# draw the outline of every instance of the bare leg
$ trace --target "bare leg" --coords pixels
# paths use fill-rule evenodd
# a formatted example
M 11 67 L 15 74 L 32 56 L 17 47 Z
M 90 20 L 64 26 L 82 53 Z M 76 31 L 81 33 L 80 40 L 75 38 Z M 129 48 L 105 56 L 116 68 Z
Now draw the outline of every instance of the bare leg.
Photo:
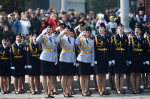
M 124 74 L 122 72 L 120 75 L 120 90 L 121 92 L 123 87 L 124 81 Z
M 7 79 L 7 91 L 10 91 L 11 80 L 11 76 L 8 76 Z
M 48 95 L 47 86 L 47 76 L 43 76 L 42 82 L 43 88 L 45 92 L 45 95 Z
M 31 89 L 30 87 L 32 93 L 33 91 L 34 93 L 34 76 L 30 76 L 30 85 Z
M 84 83 L 85 85 L 84 81 L 85 83 L 84 78 L 85 78 L 84 75 L 81 75 L 80 78 L 80 82 L 82 93 L 83 93 L 87 92 L 85 90 L 85 86 Z
M 3 81 L 3 77 L 1 75 L 0 80 L 1 92 L 2 94 L 4 92 L 4 88 Z
M 39 88 L 39 76 L 35 76 L 34 79 L 35 91 L 36 92 L 40 91 L 39 90 L 38 86 Z
M 106 91 L 106 74 L 102 74 L 102 92 Z
M 98 89 L 99 92 L 102 92 L 102 74 L 96 74 L 96 78 Z
M 85 77 L 85 92 L 89 92 L 90 79 L 90 77 L 91 76 L 87 75 Z
M 135 78 L 136 84 L 136 88 L 138 92 L 140 89 L 139 85 L 140 87 L 140 76 L 141 74 L 140 73 L 136 73 L 136 80 Z
M 120 91 L 119 80 L 119 73 L 115 73 L 115 79 L 116 91 Z
M 15 92 L 18 92 L 18 77 L 14 77 L 14 84 Z
M 52 90 L 53 78 L 53 76 L 48 76 L 48 85 L 47 83 L 48 89 L 48 94 L 51 94 Z
M 62 76 L 61 79 L 61 83 L 63 91 L 64 96 L 67 92 L 66 87 L 67 87 L 67 83 L 66 76 Z
M 131 72 L 133 73 L 130 73 L 130 80 L 133 91 L 136 91 L 137 90 L 135 86 L 135 73 Z
M 57 92 L 57 76 L 54 76 L 53 79 L 53 92 Z

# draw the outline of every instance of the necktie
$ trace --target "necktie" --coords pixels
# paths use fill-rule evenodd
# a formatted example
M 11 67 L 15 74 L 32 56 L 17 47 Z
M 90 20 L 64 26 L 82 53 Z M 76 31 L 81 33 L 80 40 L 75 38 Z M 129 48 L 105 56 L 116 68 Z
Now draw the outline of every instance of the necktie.
M 103 40 L 105 37 L 103 34 L 102 36 Z
M 88 40 L 86 39 L 87 44 L 88 44 Z
M 48 39 L 52 42 L 51 38 Z
M 68 36 L 68 42 L 71 43 L 70 39 L 69 38 Z
M 138 35 L 138 40 L 142 40 L 141 39 Z

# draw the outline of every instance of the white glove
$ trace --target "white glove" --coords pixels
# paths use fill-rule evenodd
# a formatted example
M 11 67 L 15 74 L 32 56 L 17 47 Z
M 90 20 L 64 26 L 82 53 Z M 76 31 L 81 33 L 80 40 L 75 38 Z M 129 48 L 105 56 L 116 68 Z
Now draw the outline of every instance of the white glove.
M 110 61 L 113 63 L 111 64 L 115 64 L 115 60 Z
M 79 63 L 76 63 L 76 67 L 80 66 L 79 65 Z
M 112 63 L 112 61 L 107 62 L 109 63 L 109 67 L 111 67 Z
M 13 66 L 11 67 L 10 68 L 10 69 L 15 70 L 15 67 Z
M 76 66 L 76 63 L 74 63 L 74 66 Z
M 25 64 L 24 69 L 27 69 L 28 67 L 28 65 L 26 65 Z
M 143 62 L 143 66 L 144 65 L 147 63 Z
M 97 64 L 97 61 L 94 61 L 94 64 Z
M 31 69 L 32 67 L 32 65 L 28 65 L 28 68 Z
M 146 66 L 147 65 L 150 65 L 149 61 L 145 61 Z
M 94 67 L 94 64 L 91 64 L 92 67 Z
M 56 61 L 55 64 L 56 65 L 57 65 Z

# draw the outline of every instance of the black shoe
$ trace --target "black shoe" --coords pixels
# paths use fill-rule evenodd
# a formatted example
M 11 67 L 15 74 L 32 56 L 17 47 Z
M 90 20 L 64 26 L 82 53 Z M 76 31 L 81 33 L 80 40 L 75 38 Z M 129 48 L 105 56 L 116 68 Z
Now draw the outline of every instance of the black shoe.
M 87 96 L 91 96 L 93 94 L 91 92 L 87 92 L 86 94 Z
M 127 93 L 123 90 L 122 89 L 121 94 L 125 94 Z
M 49 94 L 49 96 L 48 94 L 49 98 L 55 98 L 55 97 Z
M 107 92 L 109 91 L 105 91 L 104 90 L 103 95 L 110 95 L 112 93 Z
M 134 94 L 137 94 L 137 91 L 135 90 L 131 92 Z
M 7 91 L 9 93 L 13 93 L 11 91 Z
M 57 92 L 52 92 L 52 95 L 59 95 L 59 93 Z
M 39 91 L 35 91 L 35 94 L 41 94 L 41 92 Z

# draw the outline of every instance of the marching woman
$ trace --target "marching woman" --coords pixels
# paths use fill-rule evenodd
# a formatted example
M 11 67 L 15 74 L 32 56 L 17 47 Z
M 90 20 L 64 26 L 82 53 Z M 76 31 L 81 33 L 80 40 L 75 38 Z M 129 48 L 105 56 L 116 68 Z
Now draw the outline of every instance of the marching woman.
M 148 34 L 147 37 L 145 39 L 146 53 L 147 56 L 146 59 L 148 63 L 146 67 L 146 72 L 145 70 L 147 77 L 147 85 L 150 86 L 150 63 L 149 65 L 150 59 L 150 36 Z
M 12 71 L 13 69 L 14 84 L 15 90 L 15 94 L 23 94 L 22 90 L 21 92 L 22 87 L 23 79 L 25 75 L 25 70 L 24 68 L 25 64 L 25 60 L 24 62 L 25 58 L 25 51 L 24 47 L 21 43 L 21 37 L 22 36 L 18 35 L 16 36 L 16 40 L 14 44 L 12 45 L 11 50 L 10 58 L 11 66 Z
M 40 59 L 39 59 L 42 49 L 42 45 L 36 42 L 37 35 L 35 33 L 32 38 L 33 38 L 33 42 L 29 43 L 28 47 L 27 48 L 27 62 L 29 70 L 30 84 L 32 95 L 39 94 L 40 94 L 39 90 L 38 86 L 39 88 L 39 82 L 40 84 L 39 80 L 40 72 Z
M 43 31 L 39 36 L 38 36 L 36 40 L 38 43 L 42 43 L 43 47 L 43 50 L 40 56 L 41 64 L 41 74 L 43 78 L 42 80 L 43 88 L 45 92 L 45 98 L 53 98 L 55 97 L 51 95 L 52 89 L 53 78 L 55 71 L 55 64 L 57 64 L 57 46 L 55 41 L 57 40 L 51 35 L 53 31 L 52 28 L 52 26 L 50 25 L 44 30 Z M 48 91 L 47 89 L 48 87 Z
M 95 65 L 95 70 L 96 78 L 98 89 L 100 95 L 107 95 L 111 94 L 107 92 L 106 89 L 106 75 L 108 72 L 109 66 L 109 62 L 111 54 L 111 43 L 110 38 L 111 38 L 109 34 L 105 32 L 105 30 L 106 28 L 104 23 L 101 23 L 99 27 L 99 34 L 95 36 L 95 54 L 96 52 L 95 57 L 96 62 Z
M 91 66 L 94 66 L 94 41 L 90 39 L 90 29 L 88 28 L 86 28 L 85 31 L 82 32 L 77 38 L 75 42 L 77 46 L 78 45 L 79 46 L 81 51 L 78 56 L 77 59 L 79 62 L 79 67 L 80 83 L 82 92 L 82 96 L 91 96 L 91 92 L 90 94 L 89 89 L 90 78 L 91 70 Z
M 10 73 L 11 69 L 10 71 L 10 47 L 7 46 L 7 40 L 6 39 L 2 39 L 2 45 L 0 47 L 0 79 L 1 93 L 4 94 L 8 94 L 9 93 L 7 89 L 8 89 L 7 82 L 8 84 L 7 77 L 10 76 L 11 71 Z
M 136 25 L 135 28 L 134 33 L 135 31 L 135 36 L 131 38 L 130 43 L 129 49 L 129 53 L 130 57 L 129 56 L 131 63 L 132 61 L 130 68 L 129 66 L 130 72 L 130 79 L 133 92 L 133 94 L 138 94 L 142 93 L 140 91 L 140 80 L 141 74 L 143 71 L 143 66 L 144 68 L 143 61 L 144 63 L 146 59 L 145 52 L 145 41 L 143 37 L 141 37 L 142 29 L 140 25 Z
M 68 26 L 67 25 L 65 29 L 63 33 L 62 31 L 57 38 L 56 41 L 61 46 L 62 50 L 60 54 L 60 59 L 59 57 L 60 65 L 60 75 L 62 76 L 61 79 L 61 83 L 63 91 L 64 97 L 71 97 L 73 96 L 69 93 L 73 90 L 70 90 L 70 86 L 71 86 L 73 82 L 72 81 L 73 77 L 74 67 L 76 61 L 75 50 L 75 42 L 74 38 L 70 37 L 70 27 Z
M 124 82 L 124 75 L 126 72 L 126 61 L 128 57 L 128 38 L 124 33 L 124 26 L 121 24 L 120 23 L 117 29 L 117 34 L 112 37 L 112 60 L 113 58 L 112 63 L 114 64 L 115 76 L 115 80 L 116 90 L 117 94 L 125 94 L 125 91 L 122 90 Z

